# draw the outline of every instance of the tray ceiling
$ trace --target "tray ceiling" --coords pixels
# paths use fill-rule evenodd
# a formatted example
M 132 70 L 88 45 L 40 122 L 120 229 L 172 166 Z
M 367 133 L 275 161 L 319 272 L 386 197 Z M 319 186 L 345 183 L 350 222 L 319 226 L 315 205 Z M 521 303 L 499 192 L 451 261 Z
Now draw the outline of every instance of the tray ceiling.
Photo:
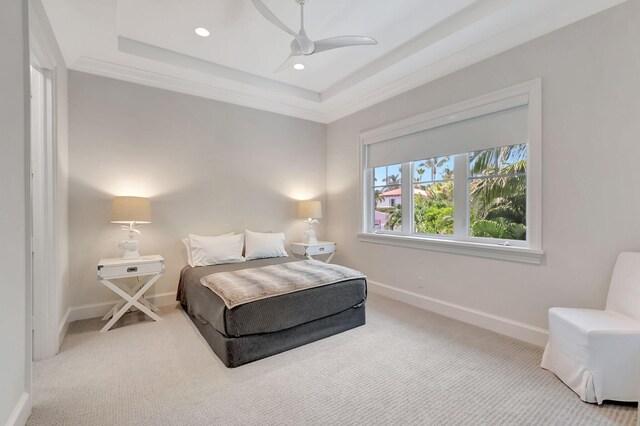
M 273 72 L 288 55 L 292 37 L 265 20 L 248 0 L 42 0 L 69 68 L 323 122 L 329 122 L 498 53 L 622 2 L 618 0 L 421 0 L 309 0 L 305 12 L 305 29 L 312 40 L 342 35 L 364 35 L 378 39 L 378 45 L 343 48 L 300 58 L 296 61 L 305 65 L 305 70 L 297 71 L 291 66 L 278 73 Z M 294 0 L 262 0 L 286 24 L 296 32 L 300 26 L 299 8 Z M 202 26 L 210 31 L 210 37 L 199 37 L 193 30 Z

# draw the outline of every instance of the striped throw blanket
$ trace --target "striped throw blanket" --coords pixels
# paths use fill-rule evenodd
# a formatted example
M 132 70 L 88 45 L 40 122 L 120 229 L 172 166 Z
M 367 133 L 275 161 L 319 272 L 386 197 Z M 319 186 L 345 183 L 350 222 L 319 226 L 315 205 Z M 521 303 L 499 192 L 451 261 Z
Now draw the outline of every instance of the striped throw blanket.
M 307 261 L 294 262 L 240 270 L 227 272 L 219 272 L 202 277 L 200 282 L 218 295 L 229 309 L 251 302 L 307 289 L 354 279 L 366 278 L 361 272 L 339 265 L 328 264 L 314 260 L 305 260 Z

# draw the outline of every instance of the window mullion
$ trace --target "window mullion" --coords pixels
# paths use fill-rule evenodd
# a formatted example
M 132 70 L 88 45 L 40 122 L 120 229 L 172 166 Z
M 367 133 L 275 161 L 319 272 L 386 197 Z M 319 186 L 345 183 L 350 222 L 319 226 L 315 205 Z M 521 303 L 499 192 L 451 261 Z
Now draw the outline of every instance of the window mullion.
M 412 191 L 413 163 L 403 163 L 401 166 L 401 174 L 402 178 L 401 182 L 402 194 L 401 198 L 402 208 L 402 217 L 401 232 L 408 235 L 412 233 L 413 227 L 413 202 Z
M 469 209 L 468 204 L 469 200 L 468 193 L 468 171 L 469 169 L 468 154 L 459 154 L 454 157 L 454 238 L 457 240 L 466 240 L 468 237 L 468 213 Z
M 374 198 L 373 194 L 375 190 L 374 185 L 374 173 L 373 169 L 366 169 L 364 175 L 364 185 L 367 190 L 364 196 L 363 202 L 365 206 L 364 211 L 364 232 L 372 232 L 374 229 L 374 219 L 375 211 Z

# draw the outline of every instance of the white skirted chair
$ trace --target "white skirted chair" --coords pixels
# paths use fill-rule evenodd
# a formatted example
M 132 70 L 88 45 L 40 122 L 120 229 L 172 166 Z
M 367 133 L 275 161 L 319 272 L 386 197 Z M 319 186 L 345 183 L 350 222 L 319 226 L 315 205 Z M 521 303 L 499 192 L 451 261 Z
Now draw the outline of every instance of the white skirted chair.
M 638 401 L 640 390 L 640 253 L 621 253 L 618 257 L 612 276 L 605 310 L 562 308 L 550 308 L 549 313 L 549 340 L 543 355 L 542 367 L 552 372 L 577 394 L 583 401 L 601 404 L 604 400 L 623 401 Z

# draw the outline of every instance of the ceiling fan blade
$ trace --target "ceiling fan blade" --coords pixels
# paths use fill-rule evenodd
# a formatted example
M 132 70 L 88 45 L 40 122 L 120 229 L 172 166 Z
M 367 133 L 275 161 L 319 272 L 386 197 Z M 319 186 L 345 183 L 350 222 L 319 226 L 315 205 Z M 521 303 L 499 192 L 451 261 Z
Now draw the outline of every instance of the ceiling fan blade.
M 274 72 L 275 73 L 279 73 L 286 69 L 290 60 L 290 59 L 294 56 L 290 54 L 283 62 Z
M 288 66 L 292 57 L 300 56 L 300 53 L 296 53 L 295 51 L 292 51 L 289 55 L 283 62 L 274 72 L 275 73 L 279 73 L 285 70 Z
M 284 31 L 291 35 L 297 39 L 299 38 L 299 35 L 288 27 L 260 0 L 251 0 L 255 7 L 262 16 L 274 25 Z
M 373 38 L 362 36 L 339 36 L 320 40 L 314 42 L 315 45 L 314 54 L 320 52 L 338 48 L 354 46 L 369 45 L 376 45 L 377 41 Z
M 284 70 L 287 66 L 291 58 L 302 55 L 301 49 L 299 45 L 296 41 L 297 40 L 293 40 L 290 45 L 290 54 L 285 60 L 274 72 L 274 73 L 278 73 Z

